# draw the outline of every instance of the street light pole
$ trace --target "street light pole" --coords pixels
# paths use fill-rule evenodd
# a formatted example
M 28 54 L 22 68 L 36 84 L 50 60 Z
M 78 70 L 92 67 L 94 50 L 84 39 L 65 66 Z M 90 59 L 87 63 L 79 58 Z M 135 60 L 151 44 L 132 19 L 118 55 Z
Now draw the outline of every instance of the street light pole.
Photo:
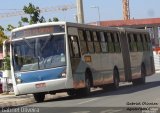
M 77 0 L 77 18 L 78 16 L 77 20 L 78 18 L 78 23 L 82 23 L 83 25 L 84 21 L 84 17 L 83 6 L 83 1 L 81 0 Z
M 91 6 L 91 8 L 97 8 L 98 14 L 99 23 L 98 21 L 97 24 L 98 25 L 100 26 L 100 11 L 98 6 Z

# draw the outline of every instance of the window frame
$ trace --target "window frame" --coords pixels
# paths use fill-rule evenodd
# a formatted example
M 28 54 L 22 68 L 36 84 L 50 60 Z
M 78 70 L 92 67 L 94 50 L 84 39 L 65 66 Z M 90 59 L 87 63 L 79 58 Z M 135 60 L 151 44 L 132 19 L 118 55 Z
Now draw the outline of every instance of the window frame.
M 78 36 L 74 35 L 68 35 L 69 39 L 69 43 L 70 57 L 73 58 L 80 58 L 81 56 L 80 48 L 78 38 Z M 71 37 L 75 37 L 76 39 L 77 46 L 78 48 L 77 47 L 78 51 L 78 56 L 75 56 L 75 54 L 73 48 L 73 43 L 72 45 L 73 41 L 71 39 Z M 71 54 L 72 54 L 72 55 L 71 56 Z

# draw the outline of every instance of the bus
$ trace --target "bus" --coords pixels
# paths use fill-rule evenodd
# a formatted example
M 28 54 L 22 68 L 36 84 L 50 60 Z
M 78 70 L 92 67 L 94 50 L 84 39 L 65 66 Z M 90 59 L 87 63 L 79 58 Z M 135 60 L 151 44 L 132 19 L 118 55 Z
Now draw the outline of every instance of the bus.
M 10 52 L 11 60 L 11 70 L 12 74 L 13 84 L 15 95 L 32 94 L 37 102 L 43 102 L 45 98 L 45 94 L 54 94 L 60 92 L 66 92 L 70 95 L 89 95 L 91 91 L 91 87 L 101 87 L 105 89 L 110 85 L 117 90 L 120 82 L 132 82 L 136 85 L 145 83 L 145 77 L 151 75 L 155 73 L 152 48 L 150 37 L 149 34 L 146 30 L 133 29 L 127 28 L 105 27 L 95 26 L 75 23 L 65 22 L 51 22 L 49 23 L 43 23 L 25 26 L 20 28 L 17 28 L 12 31 Z

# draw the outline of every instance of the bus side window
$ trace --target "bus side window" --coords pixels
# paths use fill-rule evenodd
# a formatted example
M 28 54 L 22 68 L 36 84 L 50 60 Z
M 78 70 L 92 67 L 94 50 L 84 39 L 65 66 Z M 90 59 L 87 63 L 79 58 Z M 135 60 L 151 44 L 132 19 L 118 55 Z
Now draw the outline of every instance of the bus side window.
M 104 32 L 100 32 L 100 43 L 102 52 L 104 53 L 108 52 L 107 49 L 106 43 L 105 40 Z
M 127 33 L 127 35 L 129 47 L 130 52 L 134 51 L 132 49 L 131 39 L 131 35 Z
M 98 34 L 94 31 L 92 32 L 93 36 L 94 42 L 95 53 L 100 53 L 101 52 L 100 45 L 97 35 Z
M 78 37 L 76 36 L 69 36 L 70 42 L 71 56 L 72 57 L 78 57 L 79 59 L 80 55 L 78 42 Z
M 143 45 L 142 41 L 143 41 L 141 37 L 140 38 L 140 34 L 135 34 L 137 38 L 137 45 L 138 51 L 143 51 Z
M 151 42 L 149 34 L 145 34 L 145 38 L 147 43 L 147 50 L 150 51 L 151 49 Z
M 119 41 L 119 37 L 118 33 L 114 33 L 114 45 L 115 51 L 116 53 L 120 53 L 121 51 L 120 42 Z
M 105 40 L 107 52 L 109 52 L 109 48 L 108 41 L 108 33 L 106 32 L 104 32 Z
M 93 39 L 91 35 L 90 31 L 86 31 L 87 40 L 88 52 L 93 53 L 94 53 L 94 50 Z
M 108 41 L 108 48 L 110 53 L 114 53 L 115 51 L 114 46 L 114 42 L 113 44 L 114 40 L 114 37 L 112 33 L 107 33 Z
M 137 52 L 138 51 L 137 44 L 137 38 L 135 34 L 131 34 L 131 42 L 133 47 L 133 51 L 131 52 Z
M 140 34 L 141 40 L 142 40 L 143 50 L 146 51 L 147 49 L 147 42 L 146 42 L 144 34 Z
M 131 33 L 129 33 L 127 34 L 129 46 L 130 50 L 130 52 L 137 52 L 137 47 L 136 40 L 133 34 Z
M 88 52 L 87 47 L 87 45 L 86 40 L 84 36 L 85 36 L 84 33 L 84 31 L 82 30 L 78 30 L 79 37 L 80 41 L 80 47 L 82 55 Z

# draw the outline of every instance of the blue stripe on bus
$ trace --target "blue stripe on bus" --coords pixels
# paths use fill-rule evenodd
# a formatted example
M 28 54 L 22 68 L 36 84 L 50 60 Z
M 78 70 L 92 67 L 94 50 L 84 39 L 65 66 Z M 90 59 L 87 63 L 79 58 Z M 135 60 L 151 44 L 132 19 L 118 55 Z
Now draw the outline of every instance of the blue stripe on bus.
M 17 76 L 18 74 L 18 79 L 19 77 L 22 81 L 22 83 L 26 83 L 35 82 L 48 80 L 57 79 L 61 78 L 61 75 L 59 74 L 63 73 L 63 72 L 65 68 L 66 67 L 58 67 L 60 68 L 55 68 L 44 70 L 36 71 L 21 73 L 16 73 Z

